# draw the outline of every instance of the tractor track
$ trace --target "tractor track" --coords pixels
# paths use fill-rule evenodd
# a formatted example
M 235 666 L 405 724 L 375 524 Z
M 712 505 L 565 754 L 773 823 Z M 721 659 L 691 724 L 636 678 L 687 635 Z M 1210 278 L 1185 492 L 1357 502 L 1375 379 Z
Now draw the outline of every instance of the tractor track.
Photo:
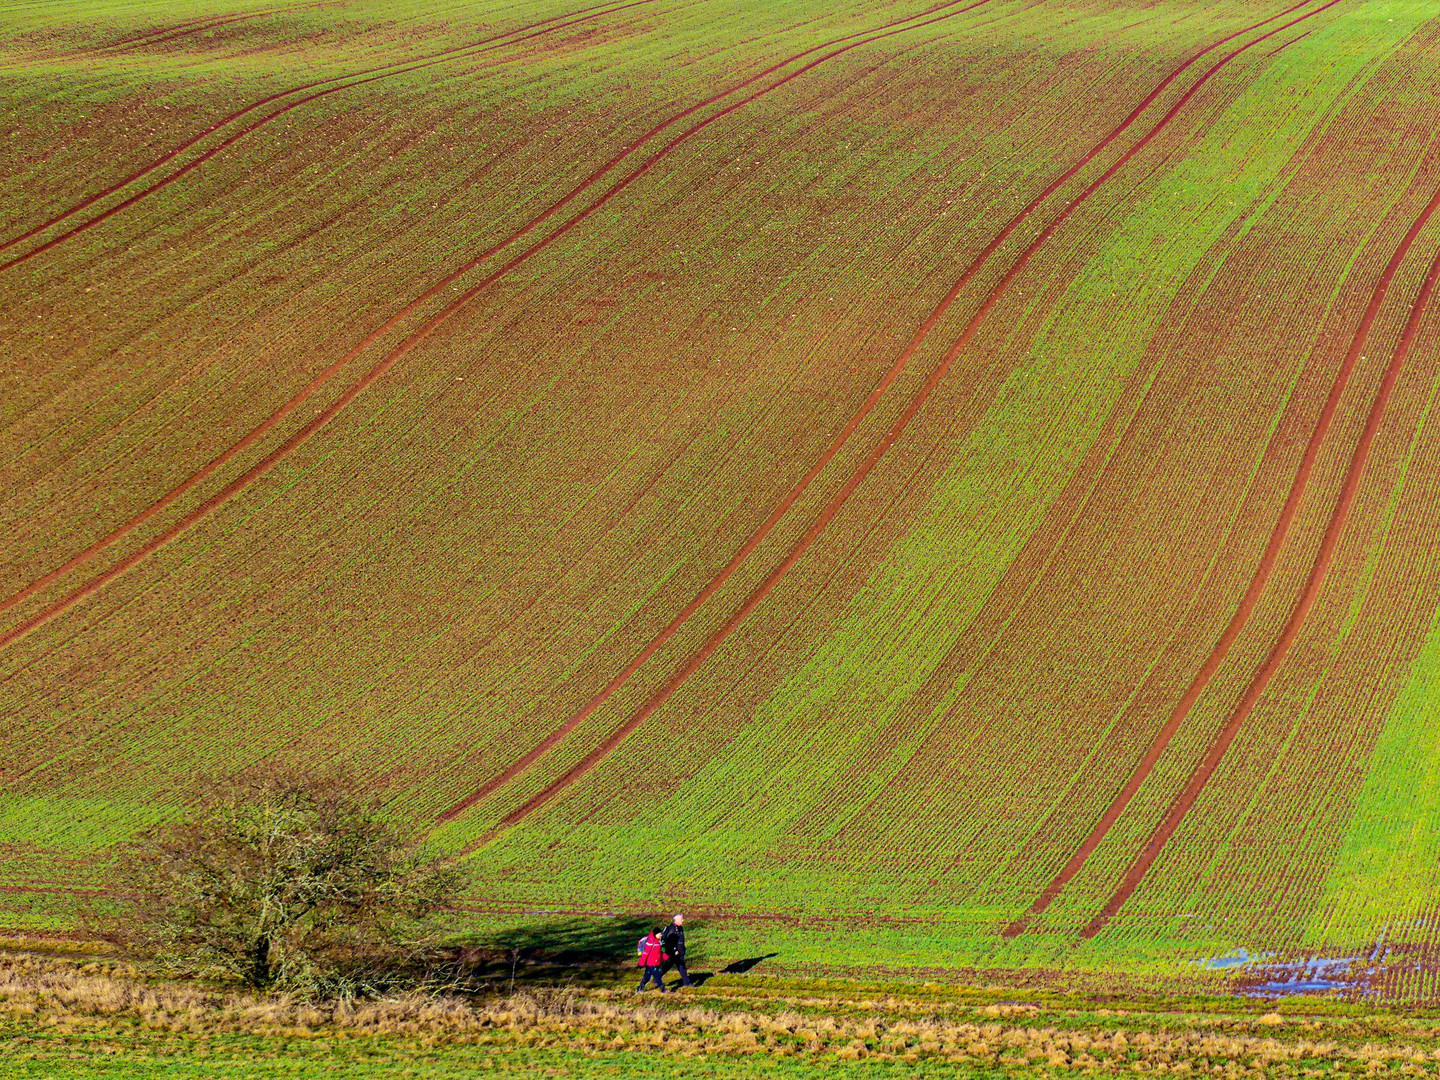
M 1399 377 L 1413 348 L 1440 277 L 1440 256 L 1437 252 L 1411 305 L 1409 316 L 1382 377 L 1303 588 L 1281 632 L 1227 720 L 1210 742 L 1204 757 L 1099 914 L 1081 931 L 1081 938 L 1093 938 L 1125 904 L 1200 795 L 1238 733 L 1288 655 L 1324 585 L 1361 484 L 1371 451 Z M 1177 714 L 1180 722 L 1208 683 L 1269 582 L 1344 391 L 1393 278 L 1420 233 L 1440 205 L 1438 190 L 1412 225 L 1381 275 L 1324 407 L 1262 561 L 1243 596 L 1240 609 L 1183 699 Z M 1174 717 L 1165 727 L 1170 736 L 1178 725 Z
M 218 121 L 143 168 L 23 234 L 0 243 L 0 250 L 5 250 L 43 232 L 154 171 L 221 128 L 267 104 L 316 87 L 344 80 L 358 80 L 308 94 L 254 121 L 190 161 L 175 172 L 86 221 L 20 255 L 0 264 L 1 274 L 93 228 L 123 210 L 165 188 L 249 134 L 294 109 L 321 98 L 376 81 L 452 61 L 466 59 L 634 7 L 650 4 L 658 0 L 632 0 L 619 6 L 602 5 L 603 10 L 583 9 L 438 53 L 322 80 L 271 94 Z
M 0 69 L 8 69 L 38 62 L 56 62 L 80 59 L 105 59 L 154 44 L 157 39 L 200 31 L 215 25 L 243 18 L 254 18 L 274 12 L 266 10 L 252 13 L 234 13 L 224 16 L 204 16 L 131 34 L 103 44 L 81 47 L 44 56 L 10 60 L 0 65 Z
M 93 47 L 76 51 L 74 55 L 94 57 L 100 54 L 114 54 L 148 46 L 162 40 L 167 40 L 243 19 L 252 19 L 275 13 L 272 8 L 256 12 L 209 16 L 186 20 L 169 26 L 156 28 Z
M 1341 2 L 1329 1 L 1230 52 L 1205 72 L 1150 129 L 1074 200 L 1069 201 L 1012 265 L 980 305 L 964 331 L 894 423 L 776 567 L 762 581 L 739 607 L 634 714 L 562 775 L 501 819 L 500 831 L 519 822 L 593 768 L 684 684 L 766 597 L 817 538 L 919 412 L 977 329 L 1032 257 L 1067 218 L 1175 118 L 1201 87 L 1234 59 L 1261 42 Z M 1225 37 L 1196 53 L 1168 75 L 1110 133 L 1021 210 L 970 263 L 855 414 L 802 479 L 788 493 L 721 571 L 596 695 L 525 756 L 436 818 L 439 823 L 455 817 L 522 773 L 611 697 L 714 595 L 757 548 L 843 446 L 891 386 L 953 302 L 1002 244 L 1040 205 L 1129 128 L 1182 73 L 1206 55 L 1244 35 L 1306 7 L 1312 0 L 1305 0 Z
M 1313 30 L 1308 30 L 1303 33 L 1288 41 L 1265 55 L 1266 60 L 1271 58 L 1313 33 Z
M 1050 560 L 1089 510 L 1091 501 L 1104 475 L 1111 467 L 1110 458 L 1094 456 L 1093 451 L 1080 466 L 1081 474 L 1091 474 L 1089 479 L 1073 489 L 1073 508 L 1056 516 L 1063 522 L 1055 539 L 1042 548 L 1027 546 L 1002 580 L 1011 586 L 1010 592 L 1019 592 L 1008 606 L 998 609 L 988 609 L 985 618 L 989 645 L 976 650 L 976 658 L 964 669 L 972 674 L 982 666 L 1001 633 L 1020 608 L 1025 605 L 1040 577 L 1050 565 Z M 1141 416 L 1147 392 L 1141 394 L 1128 420 L 1115 429 L 1114 444 L 1118 446 L 1128 441 Z M 912 469 L 901 490 L 911 486 L 932 464 L 941 445 L 938 441 L 926 451 L 919 464 Z M 1185 605 L 1191 604 L 1204 579 L 1202 575 L 1193 583 Z M 1269 58 L 1307 35 L 1303 33 L 1265 56 Z M 1096 444 L 1108 444 L 1112 440 L 1102 436 Z M 1023 586 L 1015 587 L 1018 581 L 1026 582 Z
M 1056 514 L 1055 521 L 1064 520 L 1056 537 L 1041 547 L 1028 543 L 1016 562 L 1011 564 L 992 598 L 1004 591 L 1015 594 L 1017 582 L 1023 582 L 1013 600 L 1006 607 L 985 607 L 975 622 L 985 624 L 984 635 L 990 642 L 962 669 L 973 675 L 984 664 L 1000 635 L 1031 595 L 1042 574 L 1050 567 L 1050 561 L 1088 510 L 1102 477 L 1109 471 L 1112 463 L 1109 456 L 1099 457 L 1093 448 L 1080 465 L 1077 475 L 1090 478 L 1068 489 L 1061 505 L 1073 504 L 1073 509 Z M 1129 418 L 1117 427 L 1104 429 L 1113 432 L 1113 446 L 1128 442 L 1142 414 L 1143 405 L 1148 396 L 1149 390 L 1140 392 Z M 898 488 L 902 492 L 911 489 L 921 476 L 931 468 L 942 443 L 937 439 Z M 899 501 L 898 496 L 876 518 L 882 521 Z M 1112 437 L 1101 434 L 1095 445 L 1112 445 Z M 1266 59 L 1299 40 L 1303 34 L 1266 55 Z M 932 689 L 938 670 L 932 675 L 925 689 Z M 958 645 L 947 656 L 947 662 L 959 653 Z M 1200 586 L 1198 578 L 1192 587 L 1191 599 Z M 882 791 L 868 805 L 873 805 L 884 796 Z M 945 437 L 949 438 L 954 429 L 949 427 Z M 888 736 L 882 736 L 878 741 L 883 743 Z M 863 812 L 853 816 L 863 817 Z
M 10 60 L 0 65 L 0 69 L 7 70 L 36 63 L 50 63 L 83 60 L 106 60 L 142 50 L 170 40 L 237 22 L 275 15 L 284 15 L 310 8 L 332 6 L 344 0 L 314 0 L 287 8 L 264 9 L 252 12 L 234 12 L 224 15 L 205 16 L 139 32 L 99 45 L 87 46 L 52 54 Z
M 110 42 L 76 51 L 76 52 L 92 54 L 139 44 L 147 39 L 194 27 L 198 24 L 213 22 L 230 16 L 205 16 L 182 21 L 166 26 L 158 27 L 125 36 Z
M 110 582 L 204 518 L 266 472 L 333 419 L 348 404 L 479 293 L 575 227 L 649 171 L 671 151 L 713 123 L 786 84 L 825 61 L 866 44 L 951 18 L 987 4 L 992 0 L 976 0 L 960 8 L 961 0 L 948 0 L 921 13 L 812 47 L 692 106 L 651 129 L 558 202 L 562 205 L 655 135 L 708 104 L 712 104 L 803 57 L 841 42 L 861 38 L 819 57 L 687 128 L 614 184 L 589 205 L 475 285 L 466 290 L 408 336 L 326 408 L 263 459 L 121 562 L 0 636 L 0 648 L 13 643 Z M 63 575 L 120 540 L 193 489 L 229 461 L 255 443 L 408 314 L 534 227 L 529 223 L 436 282 L 318 375 L 305 387 L 240 440 L 136 516 L 0 604 L 0 612 L 9 610 Z M 553 208 L 542 211 L 542 218 L 553 214 Z
M 605 542 L 615 530 L 621 527 L 632 512 L 701 437 L 693 432 L 649 474 L 647 479 L 621 509 L 609 515 L 604 527 L 572 561 L 580 563 Z M 118 728 L 123 728 L 153 702 L 147 699 L 101 731 L 94 732 L 75 746 L 34 761 L 7 779 L 0 780 L 0 788 L 10 787 L 52 765 L 78 746 L 89 746 Z M 526 615 L 548 592 L 543 586 L 512 613 L 506 624 L 488 629 L 485 636 L 470 645 L 466 654 L 457 663 L 465 664 L 482 655 L 503 633 Z M 497 592 L 520 576 L 534 558 L 533 553 L 495 586 Z M 229 655 L 228 651 L 219 655 L 212 663 L 219 663 Z M 720 400 L 722 406 L 733 397 L 733 392 Z M 393 530 L 381 538 L 381 543 L 394 534 Z M 30 666 L 26 664 L 11 675 L 17 674 Z M 274 753 L 283 753 L 288 742 Z M 426 689 L 427 696 L 433 693 L 433 689 Z M 313 598 L 313 591 L 303 594 Z M 56 648 L 66 648 L 64 642 Z M 274 625 L 273 619 L 265 628 Z
M 277 12 L 273 10 L 244 14 L 240 14 L 212 19 L 197 25 L 167 33 L 149 37 L 118 50 L 123 53 L 136 49 L 148 48 L 163 43 L 235 23 L 260 18 Z

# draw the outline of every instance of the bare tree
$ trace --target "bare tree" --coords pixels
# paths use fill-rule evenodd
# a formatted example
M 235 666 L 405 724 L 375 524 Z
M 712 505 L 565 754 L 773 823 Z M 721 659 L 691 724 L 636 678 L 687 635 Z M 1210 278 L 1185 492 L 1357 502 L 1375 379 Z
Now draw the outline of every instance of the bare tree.
M 106 923 L 106 936 L 118 943 L 176 961 L 219 965 L 248 986 L 350 996 L 388 989 L 415 976 L 438 937 L 444 913 L 463 883 L 461 871 L 408 844 L 373 801 L 363 801 L 343 773 L 319 777 L 283 770 L 271 770 L 219 784 L 184 822 L 162 826 L 121 851 L 120 874 L 132 903 Z

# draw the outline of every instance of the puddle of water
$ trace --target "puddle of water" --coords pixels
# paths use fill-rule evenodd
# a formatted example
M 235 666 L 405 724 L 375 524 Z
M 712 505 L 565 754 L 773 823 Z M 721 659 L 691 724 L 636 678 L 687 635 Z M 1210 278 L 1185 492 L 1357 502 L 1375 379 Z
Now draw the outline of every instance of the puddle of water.
M 1239 996 L 1267 998 L 1330 992 L 1371 993 L 1366 987 L 1366 977 L 1375 971 L 1372 966 L 1381 950 L 1381 943 L 1377 943 L 1375 953 L 1369 956 L 1315 957 L 1291 961 L 1276 961 L 1274 952 L 1253 953 L 1244 948 L 1237 948 L 1223 955 L 1200 958 L 1190 962 L 1205 969 L 1231 971 L 1244 977 L 1236 992 Z
M 1242 947 L 1218 957 L 1205 957 L 1191 962 L 1203 968 L 1213 970 L 1224 970 L 1242 967 L 1253 963 L 1262 962 L 1272 957 L 1274 953 L 1251 953 L 1246 949 Z
M 1355 990 L 1358 986 L 1356 982 L 1320 979 L 1302 980 L 1297 979 L 1293 981 L 1258 984 L 1245 992 L 1240 996 L 1270 998 L 1340 990 Z
M 1371 969 L 1352 970 L 1352 965 L 1364 962 L 1366 957 L 1319 957 L 1285 963 L 1273 963 L 1258 965 L 1254 973 L 1257 978 L 1267 980 L 1250 984 L 1241 993 L 1243 997 L 1278 997 L 1335 991 L 1350 992 L 1368 992 L 1363 989 L 1365 976 L 1371 973 Z

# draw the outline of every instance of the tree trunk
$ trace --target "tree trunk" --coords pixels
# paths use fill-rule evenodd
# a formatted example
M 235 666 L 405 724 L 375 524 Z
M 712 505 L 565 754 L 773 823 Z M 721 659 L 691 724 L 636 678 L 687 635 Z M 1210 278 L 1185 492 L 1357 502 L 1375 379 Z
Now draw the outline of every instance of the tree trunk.
M 270 952 L 271 942 L 268 936 L 262 936 L 255 941 L 251 951 L 249 970 L 246 980 L 247 985 L 256 988 L 263 988 L 269 985 L 270 979 Z

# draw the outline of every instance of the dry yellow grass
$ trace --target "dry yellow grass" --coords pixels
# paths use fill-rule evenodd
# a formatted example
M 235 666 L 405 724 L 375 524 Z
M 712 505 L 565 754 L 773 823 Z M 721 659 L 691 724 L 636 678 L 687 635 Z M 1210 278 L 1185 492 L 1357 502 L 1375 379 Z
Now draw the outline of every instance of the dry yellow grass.
M 1429 1075 L 1440 1072 L 1440 1038 L 1426 1020 L 1397 1017 L 1298 1017 L 1236 1011 L 1211 1015 L 1096 1009 L 1043 1010 L 1032 1004 L 993 1004 L 938 1008 L 922 995 L 849 996 L 834 991 L 807 993 L 715 984 L 690 996 L 637 1000 L 626 990 L 555 988 L 480 999 L 414 996 L 377 1001 L 312 1003 L 194 984 L 151 981 L 132 965 L 110 960 L 87 962 L 31 954 L 0 959 L 0 1025 L 11 1040 L 35 1034 L 166 1033 L 169 1037 L 237 1035 L 309 1040 L 402 1038 L 430 1045 L 560 1048 L 594 1054 L 622 1050 L 678 1056 L 752 1055 L 942 1063 L 1027 1073 L 1162 1073 L 1222 1076 Z

